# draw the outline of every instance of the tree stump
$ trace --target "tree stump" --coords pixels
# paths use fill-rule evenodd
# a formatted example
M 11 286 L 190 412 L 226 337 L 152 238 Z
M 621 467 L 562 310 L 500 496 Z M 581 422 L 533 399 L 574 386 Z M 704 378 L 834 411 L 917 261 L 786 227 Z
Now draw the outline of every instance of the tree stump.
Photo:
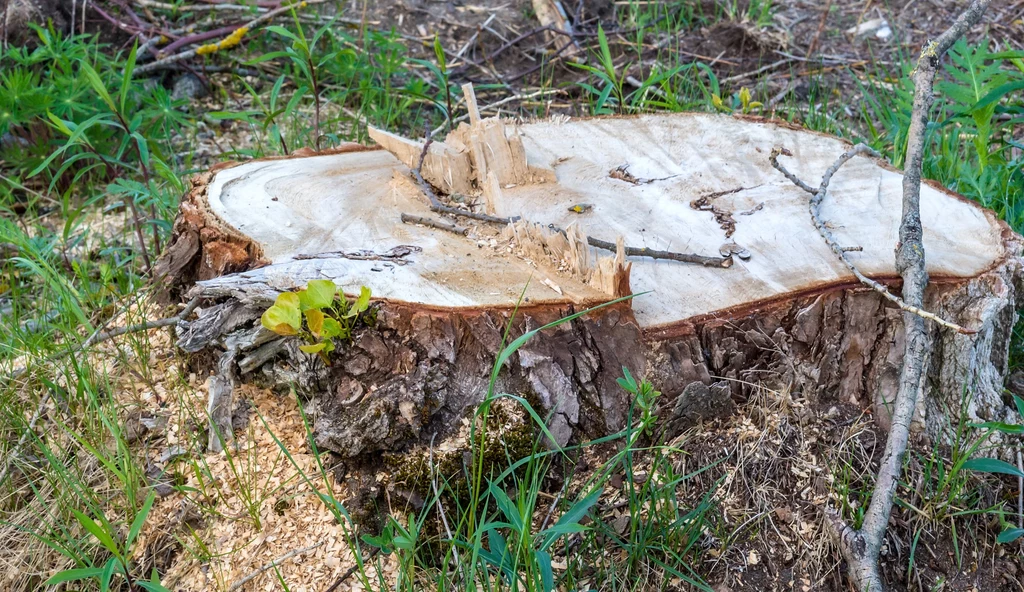
M 203 297 L 206 304 L 197 320 L 179 325 L 180 346 L 188 352 L 211 347 L 234 356 L 237 379 L 298 386 L 311 399 L 317 443 L 347 458 L 396 449 L 453 431 L 482 397 L 512 311 L 512 335 L 624 295 L 636 296 L 538 335 L 507 362 L 500 375 L 499 390 L 524 396 L 536 406 L 560 444 L 622 429 L 630 402 L 615 382 L 625 366 L 663 391 L 666 417 L 687 385 L 716 383 L 737 401 L 759 383 L 782 387 L 823 406 L 850 403 L 872 409 L 883 427 L 897 388 L 903 350 L 901 310 L 858 282 L 821 239 L 808 214 L 808 196 L 770 166 L 772 148 L 788 148 L 790 170 L 813 186 L 848 143 L 779 122 L 717 115 L 682 114 L 515 123 L 475 116 L 441 141 L 426 144 L 372 129 L 378 147 L 353 146 L 224 166 L 195 178 L 174 227 L 174 241 L 157 268 L 178 298 Z M 932 183 L 922 189 L 922 212 L 930 282 L 927 309 L 976 333 L 960 334 L 929 325 L 935 343 L 916 420 L 919 433 L 941 439 L 965 410 L 971 420 L 1013 421 L 1002 390 L 1021 277 L 1021 239 L 993 213 Z M 859 271 L 898 289 L 893 257 L 900 217 L 901 173 L 878 159 L 856 157 L 833 177 L 821 214 L 850 254 Z M 368 285 L 378 308 L 377 322 L 340 346 L 327 365 L 259 325 L 259 316 L 281 291 L 301 289 L 312 279 L 331 279 L 351 295 Z M 500 224 L 454 215 L 453 211 L 518 221 Z

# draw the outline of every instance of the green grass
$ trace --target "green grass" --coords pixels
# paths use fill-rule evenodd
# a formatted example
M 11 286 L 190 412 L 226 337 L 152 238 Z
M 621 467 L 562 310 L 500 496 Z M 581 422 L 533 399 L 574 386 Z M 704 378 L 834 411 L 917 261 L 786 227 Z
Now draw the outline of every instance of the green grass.
M 217 159 L 243 159 L 289 153 L 302 146 L 328 147 L 350 140 L 365 141 L 367 124 L 417 135 L 460 114 L 461 90 L 450 75 L 445 48 L 414 49 L 396 33 L 309 24 L 297 19 L 252 34 L 253 41 L 236 55 L 211 59 L 260 71 L 257 77 L 225 76 L 208 100 L 219 107 L 207 112 L 172 97 L 166 87 L 132 76 L 133 52 L 105 45 L 93 35 L 66 37 L 38 28 L 39 44 L 0 53 L 0 238 L 5 256 L 0 265 L 0 370 L 26 372 L 0 387 L 0 448 L 13 465 L 0 487 L 0 530 L 31 553 L 16 589 L 35 589 L 56 572 L 81 576 L 94 588 L 156 587 L 152 565 L 137 563 L 136 536 L 149 511 L 146 451 L 125 432 L 126 413 L 156 387 L 147 332 L 104 343 L 102 355 L 76 356 L 73 349 L 112 322 L 135 322 L 153 314 L 146 306 L 146 270 L 167 240 L 187 176 L 213 164 L 192 155 L 212 127 L 252 135 L 252 142 L 224 147 Z M 502 399 L 532 418 L 538 432 L 531 455 L 519 458 L 509 449 L 503 463 L 483 462 L 492 405 L 500 398 L 492 389 L 474 424 L 475 457 L 462 484 L 436 473 L 431 496 L 420 511 L 389 517 L 380 533 L 360 533 L 339 499 L 311 437 L 307 443 L 318 463 L 315 472 L 304 471 L 280 438 L 276 463 L 291 463 L 306 486 L 348 532 L 347 542 L 361 563 L 355 575 L 367 589 L 386 589 L 369 568 L 392 554 L 398 565 L 399 589 L 551 590 L 553 586 L 632 590 L 667 587 L 669 579 L 707 590 L 699 572 L 702 533 L 716 529 L 715 485 L 687 504 L 676 493 L 709 466 L 680 475 L 673 460 L 681 453 L 652 432 L 656 387 L 625 375 L 622 385 L 635 396 L 627 430 L 600 441 L 557 453 L 542 449 L 543 422 L 523 399 Z M 649 66 L 640 46 L 669 34 L 731 18 L 766 23 L 775 5 L 764 0 L 705 14 L 692 2 L 675 9 L 655 3 L 633 3 L 620 13 L 626 37 L 599 34 L 568 82 L 552 79 L 554 68 L 542 69 L 542 86 L 579 97 L 577 110 L 589 114 L 690 110 L 761 113 L 770 97 L 755 80 L 747 88 L 723 86 L 712 68 L 679 55 L 668 43 Z M 999 52 L 960 43 L 948 63 L 929 133 L 924 174 L 992 209 L 1018 231 L 1024 229 L 1024 165 L 1013 129 L 1024 121 L 1024 65 L 1020 52 Z M 856 97 L 838 96 L 824 75 L 809 76 L 810 97 L 782 100 L 775 116 L 872 145 L 900 167 L 910 114 L 909 63 L 890 71 L 854 72 Z M 1004 508 L 985 500 L 963 467 L 963 448 L 954 445 L 952 454 L 938 448 L 920 456 L 924 498 L 911 501 L 921 529 L 951 524 L 963 513 Z M 208 516 L 238 515 L 260 528 L 260 511 L 283 491 L 261 479 L 253 457 L 245 451 L 227 455 L 244 507 L 225 508 L 226 494 L 199 453 L 183 464 L 203 487 L 183 493 Z M 544 488 L 566 471 L 563 455 L 611 447 L 617 451 L 574 486 L 570 470 L 552 510 Z M 601 492 L 613 474 L 624 474 L 627 524 L 611 524 L 601 519 Z M 866 500 L 861 467 L 835 470 L 844 500 Z M 213 555 L 200 533 L 194 531 L 181 542 L 197 557 Z M 574 552 L 564 569 L 552 569 L 553 558 L 571 545 Z M 1024 361 L 1024 338 L 1014 340 L 1014 366 Z M 139 392 L 124 396 L 122 374 L 130 374 Z M 977 433 L 964 426 L 964 442 L 976 443 Z M 544 107 L 532 106 L 523 115 L 542 116 Z M 48 410 L 32 429 L 41 401 Z M 636 479 L 639 464 L 650 478 Z M 506 89 L 478 87 L 496 95 Z

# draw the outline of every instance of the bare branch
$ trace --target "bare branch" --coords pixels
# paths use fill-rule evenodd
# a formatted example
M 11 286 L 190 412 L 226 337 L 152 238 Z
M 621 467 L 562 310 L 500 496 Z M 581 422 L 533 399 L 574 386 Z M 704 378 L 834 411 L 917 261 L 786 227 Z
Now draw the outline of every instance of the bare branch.
M 870 502 L 859 530 L 854 530 L 844 523 L 833 510 L 831 523 L 848 564 L 849 575 L 858 591 L 883 592 L 885 588 L 878 561 L 891 513 L 910 435 L 910 425 L 922 385 L 925 359 L 931 347 L 923 317 L 904 308 L 905 346 L 904 359 L 888 437 Z M 910 307 L 921 308 L 928 280 L 920 214 L 920 190 L 927 118 L 933 101 L 933 82 L 941 57 L 966 31 L 980 20 L 991 0 L 974 0 L 954 24 L 935 41 L 928 43 L 922 52 L 913 75 L 915 89 L 903 183 L 903 201 L 899 241 L 896 251 L 896 266 L 903 279 L 903 301 Z
M 43 359 L 42 363 L 48 363 L 67 356 L 75 354 L 90 346 L 125 334 L 174 325 L 188 318 L 198 305 L 201 297 L 197 296 L 190 301 L 178 315 L 166 318 L 143 322 L 138 324 L 118 328 L 107 331 L 96 331 L 80 344 L 69 349 L 49 356 Z M 18 379 L 27 372 L 27 367 L 18 367 L 6 377 L 9 381 Z
M 432 142 L 432 132 L 428 131 L 419 159 L 418 166 L 412 170 L 413 177 L 430 202 L 431 211 L 465 217 L 489 223 L 504 225 L 520 220 L 519 217 L 503 218 L 471 212 L 442 204 L 430 185 L 423 178 L 421 172 L 427 153 Z M 628 246 L 625 246 L 625 254 L 629 256 L 671 260 L 708 266 L 726 268 L 731 267 L 733 261 L 731 257 L 711 257 L 689 253 L 681 253 Z M 587 241 L 590 246 L 601 249 L 616 252 L 617 248 L 616 243 L 606 241 L 588 236 Z M 547 224 L 548 228 L 563 234 L 565 230 L 552 224 Z M 407 215 L 403 214 L 403 222 Z
M 458 226 L 454 224 L 421 216 L 404 213 L 401 213 L 401 222 L 409 224 L 416 224 L 434 228 L 465 236 L 468 232 L 468 228 Z
M 236 42 L 248 31 L 282 14 L 310 4 L 319 4 L 323 0 L 305 0 L 294 4 L 289 4 L 269 11 L 256 18 L 251 20 L 237 28 L 229 38 L 238 35 Z M 167 66 L 200 54 L 202 46 L 168 56 L 137 67 L 133 72 L 133 77 L 161 69 Z
M 779 155 L 791 156 L 793 154 L 784 148 L 774 148 L 769 158 L 773 166 L 800 188 L 812 194 L 809 204 L 809 208 L 813 224 L 829 247 L 860 282 L 876 291 L 903 310 L 932 321 L 942 326 L 962 334 L 974 334 L 976 331 L 959 326 L 919 307 L 907 303 L 902 299 L 889 291 L 888 287 L 864 275 L 848 257 L 848 253 L 863 251 L 861 246 L 847 247 L 840 245 L 825 222 L 821 217 L 820 210 L 831 179 L 840 167 L 856 155 L 865 153 L 878 157 L 878 153 L 866 145 L 858 144 L 840 156 L 826 171 L 818 188 L 814 189 L 786 169 L 778 160 Z
M 313 545 L 298 549 L 294 549 L 266 564 L 234 583 L 229 587 L 228 592 L 235 592 L 240 589 L 248 582 L 265 572 L 277 566 L 294 557 L 316 549 L 323 546 L 324 542 L 322 541 Z

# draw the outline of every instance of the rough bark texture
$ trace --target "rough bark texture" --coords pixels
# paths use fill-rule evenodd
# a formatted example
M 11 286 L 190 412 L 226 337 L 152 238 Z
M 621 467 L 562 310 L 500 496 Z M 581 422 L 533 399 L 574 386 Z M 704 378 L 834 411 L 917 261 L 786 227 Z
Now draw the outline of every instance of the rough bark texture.
M 675 430 L 728 408 L 723 399 L 742 400 L 753 383 L 785 387 L 824 406 L 848 403 L 870 408 L 885 426 L 898 390 L 905 343 L 901 310 L 848 274 L 814 230 L 803 203 L 784 193 L 793 187 L 767 163 L 772 139 L 758 124 L 692 117 L 694 124 L 736 126 L 753 144 L 740 170 L 756 183 L 711 196 L 735 211 L 735 239 L 754 256 L 725 269 L 633 258 L 604 258 L 584 283 L 578 270 L 549 269 L 544 262 L 551 243 L 526 245 L 517 260 L 501 249 L 464 288 L 461 275 L 431 266 L 435 252 L 457 265 L 486 247 L 473 220 L 455 219 L 470 227 L 469 236 L 402 224 L 397 208 L 392 221 L 376 212 L 398 204 L 415 215 L 430 214 L 429 205 L 396 157 L 393 172 L 379 172 L 386 153 L 356 155 L 361 177 L 389 181 L 367 217 L 378 216 L 380 223 L 342 218 L 347 234 L 366 238 L 367 251 L 340 246 L 333 226 L 309 235 L 314 247 L 288 237 L 310 222 L 300 218 L 287 232 L 272 227 L 273 249 L 269 251 L 219 219 L 208 207 L 210 176 L 198 177 L 175 225 L 175 242 L 159 266 L 176 292 L 207 302 L 196 321 L 177 325 L 183 349 L 194 352 L 207 347 L 236 351 L 239 380 L 298 387 L 309 399 L 318 445 L 351 459 L 399 449 L 457 431 L 461 419 L 485 394 L 487 379 L 515 301 L 487 290 L 488 281 L 511 282 L 517 290 L 536 272 L 511 330 L 512 337 L 618 294 L 658 288 L 656 281 L 670 279 L 694 294 L 692 302 L 665 292 L 642 295 L 540 334 L 513 356 L 501 374 L 499 390 L 525 396 L 548 421 L 558 443 L 607 434 L 623 427 L 630 401 L 616 383 L 624 366 L 650 380 L 665 394 L 662 415 Z M 980 246 L 996 254 L 986 268 L 958 277 L 950 272 L 962 258 L 943 236 L 937 252 L 947 253 L 926 294 L 923 308 L 977 332 L 968 336 L 925 326 L 932 353 L 925 367 L 925 392 L 913 416 L 916 433 L 943 440 L 948 425 L 956 423 L 965 382 L 974 388 L 966 409 L 970 421 L 1010 421 L 1013 416 L 1001 393 L 1022 273 L 1020 238 L 986 212 L 994 232 Z M 378 311 L 376 325 L 358 329 L 350 343 L 340 344 L 329 367 L 259 326 L 259 315 L 281 290 L 302 288 L 310 279 L 327 277 L 344 286 L 373 285 Z M 892 171 L 858 158 L 839 174 L 840 188 L 826 207 L 854 208 L 854 191 L 870 192 L 869 206 L 892 185 Z M 603 176 L 596 183 L 630 199 L 673 194 L 676 176 L 680 192 L 694 182 L 713 189 L 706 172 L 692 183 L 684 172 L 669 176 L 649 161 L 637 184 Z M 809 264 L 799 270 L 803 287 L 790 288 L 783 273 L 788 253 L 761 239 L 768 225 L 794 221 L 813 243 L 798 246 Z M 248 167 L 220 186 L 249 182 L 259 190 L 258 211 L 282 208 L 290 193 L 271 199 L 277 171 Z M 694 246 L 719 245 L 724 238 L 714 217 L 691 210 L 686 199 L 680 215 L 691 216 Z M 618 169 L 603 162 L 592 165 L 579 161 L 551 160 L 560 185 L 588 171 L 603 175 Z M 501 186 L 504 206 L 537 197 L 538 186 Z M 573 226 L 562 248 L 570 261 L 580 261 L 584 237 Z M 900 280 L 865 252 L 872 279 L 891 285 Z M 243 212 L 247 229 L 261 220 L 236 195 L 223 212 Z M 454 299 L 454 306 L 408 301 L 409 293 Z M 519 274 L 490 278 L 508 258 L 508 267 L 533 262 Z M 791 147 L 800 148 L 800 132 L 774 126 Z M 856 240 L 854 219 L 836 220 L 847 241 Z M 929 188 L 929 196 L 963 208 L 963 200 Z M 843 143 L 827 141 L 829 163 L 844 150 Z M 390 244 L 373 237 L 382 229 L 396 229 Z M 316 166 L 330 175 L 339 166 L 320 159 Z M 773 297 L 745 297 L 753 289 L 775 291 Z M 539 150 L 527 130 L 526 157 Z M 289 177 L 281 182 L 290 192 L 302 189 Z M 412 278 L 413 283 L 386 283 L 383 277 Z M 723 289 L 719 308 L 707 292 Z M 547 123 L 537 129 L 572 136 Z M 641 142 L 644 149 L 657 150 L 654 138 Z M 818 260 L 829 267 L 813 278 Z M 592 124 L 599 133 L 615 121 Z M 657 219 L 639 218 L 649 231 Z M 854 175 L 872 176 L 861 184 Z M 561 204 L 546 211 L 566 212 Z M 340 180 L 315 186 L 332 188 Z M 721 166 L 737 170 L 727 159 Z
M 786 386 L 824 406 L 843 403 L 871 406 L 884 426 L 897 391 L 904 349 L 903 313 L 874 291 L 855 284 L 763 305 L 725 317 L 697 319 L 670 332 L 643 332 L 627 305 L 604 310 L 537 336 L 512 358 L 499 385 L 501 391 L 522 394 L 552 415 L 550 426 L 558 441 L 605 434 L 622 428 L 629 400 L 615 383 L 624 366 L 644 373 L 664 394 L 669 406 L 692 383 L 710 384 L 725 380 L 734 399 L 742 400 L 752 383 Z M 210 298 L 229 298 L 240 311 L 249 311 L 247 322 L 222 335 L 217 329 L 235 324 L 241 314 L 228 315 L 217 306 L 203 311 L 199 320 L 178 329 L 191 351 L 211 344 L 239 348 L 241 379 L 283 387 L 294 384 L 314 400 L 316 441 L 345 457 L 396 449 L 457 427 L 459 418 L 482 398 L 510 311 L 434 311 L 380 302 L 376 326 L 359 330 L 351 344 L 340 348 L 330 368 L 257 325 L 263 288 L 227 290 L 214 284 L 204 290 Z M 944 427 L 955 421 L 964 381 L 975 385 L 966 410 L 971 421 L 1011 421 L 1013 415 L 1001 396 L 1015 301 L 1020 285 L 1020 244 L 1014 240 L 1015 256 L 991 271 L 967 282 L 933 283 L 925 307 L 980 330 L 975 336 L 929 330 L 933 356 L 926 366 L 929 397 L 922 397 L 914 418 L 915 432 L 943 439 Z M 521 308 L 512 332 L 514 336 L 575 311 L 571 306 Z M 206 342 L 187 338 L 201 332 Z

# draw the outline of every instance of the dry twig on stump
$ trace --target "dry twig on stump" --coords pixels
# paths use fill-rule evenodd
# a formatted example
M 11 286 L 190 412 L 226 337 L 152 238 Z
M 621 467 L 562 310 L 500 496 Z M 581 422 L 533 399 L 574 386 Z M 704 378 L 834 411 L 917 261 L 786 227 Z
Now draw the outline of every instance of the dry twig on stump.
M 848 253 L 862 251 L 862 246 L 845 247 L 840 245 L 820 215 L 820 210 L 831 179 L 841 166 L 858 154 L 866 153 L 878 157 L 878 153 L 866 145 L 859 144 L 843 154 L 826 171 L 818 188 L 814 189 L 786 169 L 778 160 L 779 155 L 792 156 L 791 152 L 784 148 L 773 149 L 770 156 L 771 164 L 791 181 L 805 191 L 812 194 L 809 204 L 809 209 L 814 226 L 830 248 L 859 281 L 882 295 L 903 310 L 933 321 L 942 326 L 962 334 L 973 334 L 977 332 L 957 325 L 919 307 L 909 304 L 889 291 L 888 287 L 864 275 L 848 257 Z
M 412 172 L 414 178 L 421 190 L 427 197 L 430 203 L 430 210 L 435 212 L 460 216 L 489 223 L 503 225 L 518 221 L 519 217 L 502 218 L 468 211 L 444 205 L 423 177 L 421 172 L 427 153 L 432 142 L 432 132 L 428 131 L 419 159 L 418 165 Z M 690 253 L 684 253 L 629 246 L 625 246 L 625 254 L 629 256 L 671 260 L 713 267 L 730 268 L 733 263 L 732 257 L 713 257 Z M 589 246 L 613 252 L 617 251 L 617 243 L 586 236 Z M 563 234 L 565 230 L 553 224 L 547 224 L 548 228 Z M 454 232 L 448 228 L 439 226 L 435 223 L 423 224 Z M 402 218 L 405 222 L 408 214 L 402 214 Z

